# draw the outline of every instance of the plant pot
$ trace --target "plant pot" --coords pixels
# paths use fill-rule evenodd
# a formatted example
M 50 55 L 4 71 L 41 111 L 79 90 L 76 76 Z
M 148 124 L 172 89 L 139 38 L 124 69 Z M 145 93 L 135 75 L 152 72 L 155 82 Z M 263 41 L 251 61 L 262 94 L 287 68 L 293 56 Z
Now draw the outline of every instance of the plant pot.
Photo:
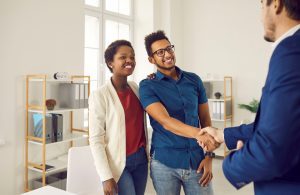
M 54 110 L 54 107 L 56 106 L 52 105 L 51 106 L 47 106 L 47 110 Z

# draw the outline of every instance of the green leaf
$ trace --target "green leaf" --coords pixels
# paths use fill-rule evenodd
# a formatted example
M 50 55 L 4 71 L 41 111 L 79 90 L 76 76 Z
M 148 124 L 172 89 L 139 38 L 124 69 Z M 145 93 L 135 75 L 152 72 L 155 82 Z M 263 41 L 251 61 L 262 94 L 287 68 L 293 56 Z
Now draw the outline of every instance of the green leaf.
M 253 113 L 256 113 L 258 109 L 259 103 L 259 101 L 254 99 L 248 104 L 238 104 L 238 107 L 242 109 L 245 109 Z

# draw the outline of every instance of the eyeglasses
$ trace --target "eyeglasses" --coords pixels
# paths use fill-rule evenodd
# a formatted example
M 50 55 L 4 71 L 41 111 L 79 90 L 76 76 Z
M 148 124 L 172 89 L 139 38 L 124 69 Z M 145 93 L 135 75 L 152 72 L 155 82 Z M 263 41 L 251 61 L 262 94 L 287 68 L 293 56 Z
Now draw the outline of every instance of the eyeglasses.
M 165 51 L 166 51 L 170 54 L 173 54 L 175 50 L 175 46 L 173 45 L 171 45 L 163 49 L 159 49 L 156 51 L 151 54 L 153 55 L 155 54 L 159 57 L 163 57 L 165 55 Z

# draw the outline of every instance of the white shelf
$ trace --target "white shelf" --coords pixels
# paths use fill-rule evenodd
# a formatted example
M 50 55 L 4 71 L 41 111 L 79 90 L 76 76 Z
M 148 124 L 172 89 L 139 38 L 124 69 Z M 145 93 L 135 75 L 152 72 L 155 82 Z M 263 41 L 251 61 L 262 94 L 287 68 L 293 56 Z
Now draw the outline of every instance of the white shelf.
M 47 161 L 46 162 L 47 165 L 50 165 L 55 167 L 49 170 L 46 170 L 46 174 L 58 172 L 62 171 L 67 169 L 67 161 L 63 159 L 68 159 L 66 158 L 58 157 L 58 158 Z M 31 166 L 28 167 L 28 168 L 33 171 L 35 171 L 40 173 L 44 172 L 43 171 L 37 168 L 35 168 Z M 66 156 L 65 154 L 64 156 Z
M 224 102 L 224 99 L 219 99 L 209 98 L 208 101 L 220 102 Z M 232 99 L 230 98 L 226 98 L 226 101 L 230 101 Z
M 71 134 L 67 136 L 64 136 L 62 141 L 52 142 L 53 143 L 48 143 L 45 145 L 53 145 L 55 144 L 67 142 L 80 140 L 83 139 L 87 139 L 88 137 L 88 135 L 86 134 L 81 133 L 77 132 L 72 134 Z M 42 146 L 43 144 L 41 142 L 35 141 L 27 141 L 30 143 Z
M 86 83 L 87 85 L 88 81 L 87 80 L 83 78 L 79 78 L 75 80 L 69 80 L 71 79 L 64 80 L 48 79 L 46 77 L 46 82 L 62 83 L 72 83 L 70 82 L 77 83 Z M 44 80 L 45 79 L 41 79 L 33 78 L 28 80 L 31 82 L 43 82 Z
M 71 80 L 67 79 L 69 80 L 60 80 L 50 79 L 46 79 L 46 82 L 71 82 Z M 35 79 L 31 79 L 28 81 L 36 82 L 40 82 L 44 81 L 44 79 L 40 79 L 34 78 Z
M 50 110 L 46 110 L 46 113 L 63 113 L 73 111 L 75 111 L 87 109 L 88 108 L 78 108 L 74 109 L 66 108 L 57 108 L 59 109 Z M 28 112 L 37 113 L 41 113 L 42 115 L 43 111 L 41 110 L 39 110 L 29 109 Z
M 225 119 L 227 120 L 221 119 L 216 119 L 212 118 L 210 119 L 214 122 L 221 122 L 230 121 L 232 119 L 230 118 Z
M 202 82 L 224 82 L 224 80 L 222 79 L 206 79 L 202 80 Z

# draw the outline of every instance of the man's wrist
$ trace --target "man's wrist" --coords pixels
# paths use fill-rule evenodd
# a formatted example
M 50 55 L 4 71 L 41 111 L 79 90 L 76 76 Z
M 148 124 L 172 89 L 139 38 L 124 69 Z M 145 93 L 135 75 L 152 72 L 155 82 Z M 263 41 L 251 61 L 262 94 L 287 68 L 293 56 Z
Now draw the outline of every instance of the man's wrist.
M 225 141 L 224 136 L 224 130 L 222 131 L 221 129 L 219 133 L 220 134 L 219 137 L 221 139 L 222 143 Z
M 217 136 L 219 142 L 222 143 L 224 142 L 224 129 L 217 129 L 219 128 L 211 127 L 215 129 Z
M 192 135 L 193 138 L 198 139 L 200 135 L 199 132 L 200 132 L 199 129 L 195 128 L 194 129 Z
M 225 128 L 221 128 L 223 129 L 219 129 L 221 130 L 223 142 L 225 141 L 224 134 Z

